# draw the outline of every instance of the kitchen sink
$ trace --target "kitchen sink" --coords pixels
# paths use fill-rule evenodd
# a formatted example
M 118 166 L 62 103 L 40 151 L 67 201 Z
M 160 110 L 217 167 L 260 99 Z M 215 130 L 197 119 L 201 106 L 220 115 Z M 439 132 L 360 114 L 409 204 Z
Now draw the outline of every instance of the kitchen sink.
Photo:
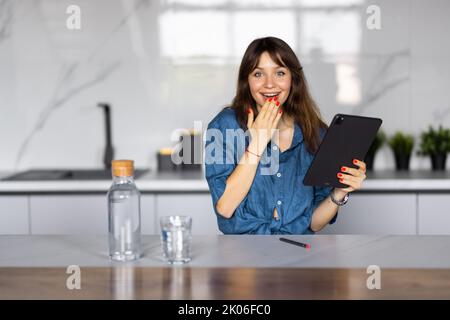
M 111 180 L 112 178 L 111 171 L 102 169 L 58 169 L 54 170 L 44 169 L 34 169 L 22 172 L 6 177 L 1 180 L 6 181 L 27 181 L 50 180 Z M 146 169 L 135 169 L 134 173 L 134 177 L 138 178 L 150 170 Z

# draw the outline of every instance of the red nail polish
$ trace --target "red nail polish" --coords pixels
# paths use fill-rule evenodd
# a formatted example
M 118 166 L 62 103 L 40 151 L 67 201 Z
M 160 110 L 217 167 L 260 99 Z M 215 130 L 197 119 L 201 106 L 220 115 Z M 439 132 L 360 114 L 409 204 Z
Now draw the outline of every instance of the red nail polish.
M 276 102 L 278 98 L 277 97 L 276 95 L 274 98 L 274 99 Z
M 345 167 L 341 167 L 341 171 L 345 172 L 346 170 L 346 168 Z
M 276 103 L 276 106 L 279 106 L 280 104 L 280 102 L 278 100 Z
M 340 179 L 339 182 L 343 183 L 344 179 Z
M 269 98 L 268 101 L 271 102 L 272 100 L 272 98 Z
M 355 159 L 354 158 L 353 162 L 356 166 L 358 163 L 359 162 Z
M 280 108 L 279 113 L 281 114 L 283 112 Z
M 343 175 L 341 173 L 338 173 L 337 175 L 340 179 Z
M 247 113 L 251 113 L 252 111 L 252 109 L 251 108 L 247 108 Z

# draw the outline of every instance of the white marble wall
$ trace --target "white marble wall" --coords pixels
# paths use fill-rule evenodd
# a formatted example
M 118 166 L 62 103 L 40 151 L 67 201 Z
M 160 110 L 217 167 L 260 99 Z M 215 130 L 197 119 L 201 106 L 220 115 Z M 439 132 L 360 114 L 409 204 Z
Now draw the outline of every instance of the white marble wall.
M 256 37 L 272 35 L 285 39 L 297 52 L 304 66 L 314 95 L 327 122 L 338 112 L 377 116 L 384 120 L 383 128 L 389 135 L 399 129 L 417 135 L 430 124 L 450 126 L 450 37 L 449 0 L 422 1 L 418 0 L 377 1 L 349 0 L 256 1 L 146 0 L 0 0 L 0 170 L 17 170 L 40 167 L 101 167 L 104 141 L 103 113 L 95 106 L 99 102 L 108 102 L 112 104 L 113 140 L 117 157 L 134 158 L 138 166 L 155 167 L 155 153 L 158 148 L 173 145 L 170 138 L 174 128 L 192 128 L 195 120 L 207 122 L 233 98 L 239 61 L 248 43 Z M 66 8 L 73 4 L 81 7 L 81 30 L 69 30 L 66 26 Z M 366 7 L 374 4 L 381 8 L 381 30 L 369 30 L 366 26 Z M 386 146 L 376 157 L 375 168 L 394 168 L 392 152 Z M 412 169 L 431 167 L 428 158 L 413 157 Z

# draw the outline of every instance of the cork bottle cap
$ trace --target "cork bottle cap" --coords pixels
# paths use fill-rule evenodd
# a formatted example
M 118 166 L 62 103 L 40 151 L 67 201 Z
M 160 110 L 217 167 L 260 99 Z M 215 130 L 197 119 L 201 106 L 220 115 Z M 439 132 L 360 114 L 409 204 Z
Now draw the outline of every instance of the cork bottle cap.
M 159 154 L 162 155 L 171 155 L 173 152 L 174 151 L 173 148 L 163 148 L 159 149 Z
M 134 174 L 134 161 L 132 160 L 113 160 L 112 163 L 112 172 L 113 176 L 133 176 Z

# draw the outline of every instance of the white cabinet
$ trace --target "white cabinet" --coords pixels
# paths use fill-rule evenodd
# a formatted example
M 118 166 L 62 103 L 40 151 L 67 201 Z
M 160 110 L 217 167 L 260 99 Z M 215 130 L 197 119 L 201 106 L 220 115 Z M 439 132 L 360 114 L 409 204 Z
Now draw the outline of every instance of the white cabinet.
M 420 194 L 418 200 L 418 206 L 419 220 L 418 218 L 419 234 L 425 235 L 450 234 L 450 194 Z
M 6 195 L 4 196 L 0 196 L 0 234 L 8 235 L 21 234 L 29 234 L 29 212 L 28 195 Z
M 400 235 L 404 234 L 409 235 L 416 234 L 416 194 L 388 194 L 379 193 L 375 194 L 351 194 L 348 203 L 344 206 L 340 208 L 337 220 L 334 224 L 326 226 L 319 234 L 391 234 Z
M 91 195 L 82 194 L 78 195 L 30 195 L 30 215 L 31 219 L 30 224 L 31 230 L 31 234 L 84 234 L 88 235 L 95 234 L 107 234 L 107 221 L 107 204 L 106 195 Z
M 351 195 L 348 204 L 341 208 L 336 223 L 326 227 L 318 234 L 450 234 L 450 194 L 382 193 L 356 193 Z M 108 228 L 107 205 L 106 194 L 33 194 L 29 195 L 0 195 L 0 234 L 93 234 L 106 235 Z M 193 234 L 221 234 L 217 227 L 217 222 L 209 193 L 143 193 L 141 197 L 142 234 L 160 234 L 159 217 L 166 215 L 190 215 L 193 219 Z
M 107 200 L 106 195 L 102 194 L 98 195 L 92 194 L 82 194 L 78 195 L 33 195 L 30 197 L 31 215 L 31 234 L 70 234 L 105 235 L 108 231 L 108 217 Z M 155 234 L 155 195 L 141 195 L 141 230 L 143 234 Z
M 217 223 L 216 216 L 213 210 L 211 197 L 210 194 L 160 194 L 156 196 L 156 210 L 158 221 L 160 216 L 175 215 L 188 215 L 192 217 L 193 221 L 192 230 L 192 234 L 197 235 L 202 235 L 221 234 L 217 227 Z

